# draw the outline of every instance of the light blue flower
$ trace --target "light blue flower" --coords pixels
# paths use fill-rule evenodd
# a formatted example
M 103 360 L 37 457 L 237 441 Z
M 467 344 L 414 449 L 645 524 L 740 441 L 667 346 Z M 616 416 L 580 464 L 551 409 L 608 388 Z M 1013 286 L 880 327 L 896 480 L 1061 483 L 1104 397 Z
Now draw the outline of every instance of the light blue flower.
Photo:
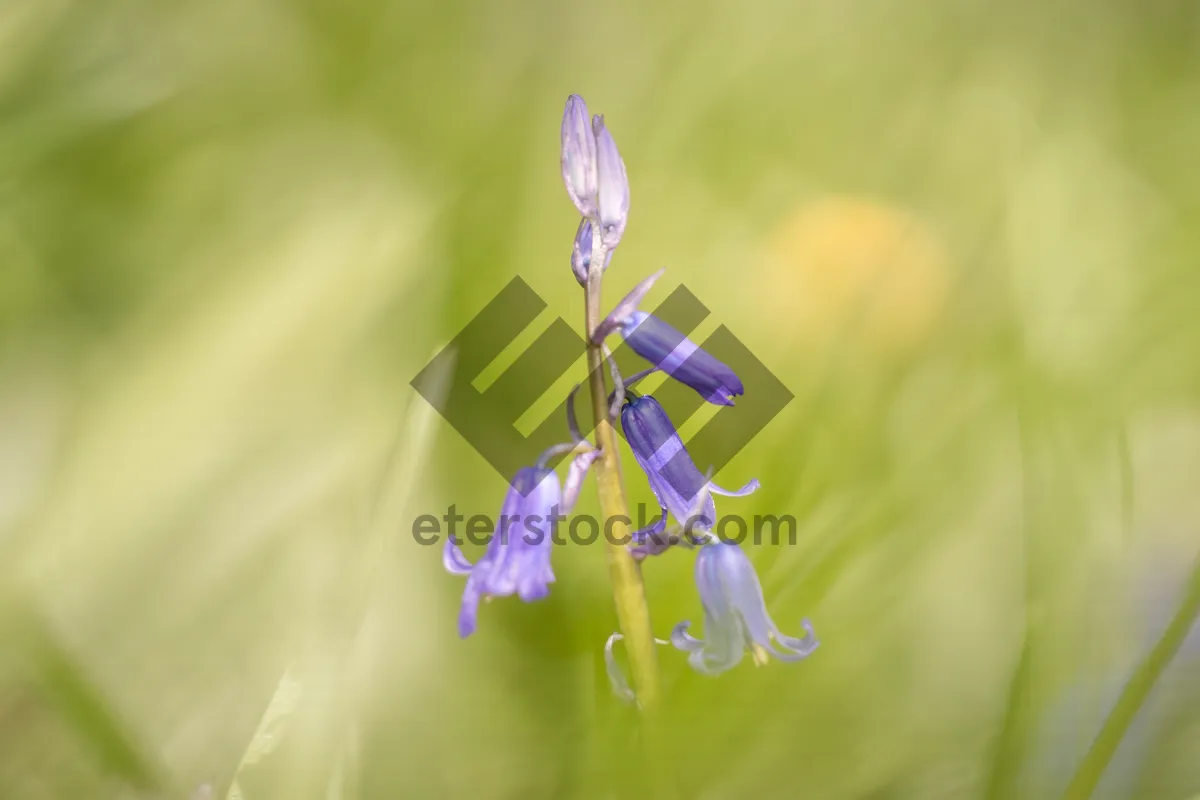
M 811 625 L 806 619 L 801 624 L 806 633 L 803 638 L 793 638 L 782 633 L 768 614 L 759 581 L 751 562 L 739 546 L 728 542 L 716 542 L 701 548 L 696 560 L 695 575 L 705 617 L 705 640 L 698 639 L 688 634 L 689 622 L 682 622 L 672 631 L 671 642 L 675 647 L 689 654 L 689 665 L 702 674 L 717 675 L 739 664 L 746 650 L 751 652 L 755 662 L 762 665 L 770 655 L 784 661 L 797 661 L 810 656 L 819 645 Z

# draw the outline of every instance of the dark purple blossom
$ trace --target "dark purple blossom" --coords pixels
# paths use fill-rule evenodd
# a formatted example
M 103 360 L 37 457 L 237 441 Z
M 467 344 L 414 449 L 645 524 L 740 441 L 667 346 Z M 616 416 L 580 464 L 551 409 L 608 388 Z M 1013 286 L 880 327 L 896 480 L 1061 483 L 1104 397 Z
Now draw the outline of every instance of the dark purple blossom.
M 767 612 L 760 584 L 752 564 L 742 549 L 734 543 L 718 541 L 702 547 L 696 559 L 695 576 L 704 612 L 706 637 L 703 641 L 688 634 L 689 622 L 682 622 L 672 631 L 671 642 L 675 647 L 689 654 L 688 663 L 699 672 L 710 675 L 721 673 L 739 664 L 746 650 L 750 650 L 757 665 L 764 664 L 770 655 L 784 661 L 799 661 L 812 654 L 819 644 L 807 619 L 801 622 L 806 634 L 801 638 L 790 637 L 781 632 Z
M 668 512 L 683 525 L 686 533 L 706 530 L 716 521 L 715 504 L 710 495 L 745 496 L 759 488 L 759 481 L 752 480 L 736 491 L 726 490 L 714 483 L 698 469 L 662 406 L 652 396 L 645 395 L 629 399 L 621 412 L 622 429 L 639 465 L 647 475 L 651 487 L 662 508 L 662 516 L 654 525 L 634 536 L 661 534 L 665 528 L 665 519 Z
M 619 329 L 629 347 L 658 369 L 697 391 L 706 401 L 720 405 L 734 405 L 732 397 L 742 395 L 745 387 L 734 371 L 693 342 L 673 327 L 652 315 L 637 309 L 639 305 L 665 270 L 660 269 L 634 287 L 596 327 L 591 336 L 592 343 L 599 344 Z M 577 233 L 576 251 L 582 251 Z M 573 253 L 573 270 L 577 259 Z M 590 246 L 586 252 L 590 258 Z
M 741 396 L 744 391 L 743 384 L 733 370 L 701 348 L 673 327 L 652 315 L 641 311 L 633 311 L 620 326 L 625 341 L 636 353 L 673 378 L 695 390 L 708 402 L 720 405 L 733 405 L 732 396 Z

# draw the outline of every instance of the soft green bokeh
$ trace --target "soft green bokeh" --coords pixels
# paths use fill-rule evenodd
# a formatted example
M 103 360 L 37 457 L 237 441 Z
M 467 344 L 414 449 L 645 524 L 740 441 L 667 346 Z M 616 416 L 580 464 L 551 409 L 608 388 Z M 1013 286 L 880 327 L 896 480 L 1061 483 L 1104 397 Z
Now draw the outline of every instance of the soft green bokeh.
M 0 20 L 0 798 L 659 797 L 967 798 L 1055 797 L 1096 732 L 1116 689 L 1171 617 L 1200 540 L 1200 200 L 1200 19 L 1194 3 L 899 2 L 611 3 L 276 0 L 3 0 Z M 559 549 L 552 598 L 529 606 L 507 598 L 482 607 L 480 631 L 464 643 L 454 632 L 461 581 L 443 574 L 438 550 L 414 544 L 409 526 L 418 513 L 497 513 L 506 484 L 407 384 L 428 359 L 518 273 L 552 306 L 545 314 L 581 325 L 582 301 L 567 264 L 577 218 L 560 184 L 556 153 L 562 102 L 575 91 L 606 116 L 631 175 L 631 222 L 606 278 L 612 300 L 658 266 L 669 267 L 652 303 L 683 282 L 713 311 L 701 335 L 725 323 L 797 397 L 718 477 L 728 486 L 759 476 L 765 489 L 720 509 L 797 516 L 796 545 L 751 547 L 773 616 L 788 633 L 811 617 L 823 644 L 811 660 L 700 678 L 672 650 L 660 652 L 668 701 L 653 741 L 639 741 L 633 713 L 610 697 L 599 650 L 615 624 L 602 546 Z M 1181 661 L 1158 692 L 1135 759 L 1123 750 L 1101 790 L 1109 797 L 1186 798 L 1200 791 L 1200 688 Z M 645 567 L 655 631 L 701 616 L 687 552 L 675 552 Z M 634 504 L 651 498 L 628 457 L 624 475 Z M 537 407 L 548 414 L 583 364 Z M 579 511 L 597 513 L 590 486 Z

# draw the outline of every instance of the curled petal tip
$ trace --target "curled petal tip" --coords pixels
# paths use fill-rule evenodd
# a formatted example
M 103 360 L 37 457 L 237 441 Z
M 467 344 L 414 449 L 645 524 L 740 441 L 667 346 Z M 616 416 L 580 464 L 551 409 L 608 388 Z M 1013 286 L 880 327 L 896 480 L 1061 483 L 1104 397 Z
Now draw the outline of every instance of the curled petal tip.
M 708 487 L 709 491 L 715 494 L 732 497 L 740 497 L 749 495 L 761 488 L 761 483 L 757 478 L 751 480 L 737 490 L 728 490 L 721 487 L 710 481 Z
M 704 645 L 703 641 L 694 637 L 687 632 L 690 627 L 690 621 L 683 621 L 675 626 L 672 631 L 670 640 L 672 645 L 683 652 L 694 652 L 701 649 Z
M 470 573 L 473 567 L 463 554 L 453 535 L 447 537 L 443 550 L 443 566 L 451 575 L 466 575 Z
M 615 642 L 623 640 L 623 636 L 619 633 L 613 633 L 606 641 L 604 649 L 606 672 L 610 682 L 610 686 L 615 696 L 624 702 L 632 704 L 636 702 L 636 695 L 629 686 L 620 667 L 616 661 L 613 649 Z

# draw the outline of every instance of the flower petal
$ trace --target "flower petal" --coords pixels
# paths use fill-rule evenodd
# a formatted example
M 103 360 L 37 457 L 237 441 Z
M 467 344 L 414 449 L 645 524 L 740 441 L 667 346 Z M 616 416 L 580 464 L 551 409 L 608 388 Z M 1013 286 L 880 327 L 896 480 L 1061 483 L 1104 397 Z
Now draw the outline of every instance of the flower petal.
M 697 672 L 710 676 L 716 676 L 738 665 L 742 659 L 743 653 L 740 648 L 731 648 L 715 653 L 705 649 L 696 651 L 690 654 L 688 658 L 689 665 Z
M 564 486 L 562 494 L 562 501 L 561 514 L 565 515 L 570 514 L 576 503 L 584 480 L 594 461 L 601 455 L 602 451 L 598 449 L 594 449 L 579 454 L 572 460 Z
M 623 673 L 615 659 L 613 648 L 615 642 L 623 640 L 623 636 L 619 633 L 613 633 L 606 641 L 604 652 L 606 671 L 613 692 L 621 701 L 632 704 L 636 702 L 636 696 L 626 680 Z
M 666 528 L 667 509 L 663 507 L 659 517 L 654 523 L 631 534 L 631 540 L 635 546 L 630 548 L 630 552 L 636 560 L 641 560 L 649 556 L 658 555 L 666 551 L 673 543 L 670 537 L 664 536 Z
M 636 311 L 638 306 L 655 283 L 665 273 L 665 267 L 657 271 L 636 285 L 617 305 L 607 317 L 599 323 L 591 335 L 591 341 L 595 344 L 600 344 L 610 335 L 622 326 L 629 317 Z
M 694 652 L 704 647 L 704 641 L 694 637 L 686 631 L 690 626 L 690 621 L 684 621 L 675 626 L 671 634 L 671 643 L 678 649 L 685 652 Z
M 470 574 L 474 566 L 463 554 L 453 535 L 448 535 L 443 550 L 443 566 L 451 574 L 461 576 Z
M 809 657 L 818 647 L 820 642 L 816 639 L 814 628 L 806 618 L 801 624 L 807 634 L 802 638 L 795 638 L 783 634 L 773 625 L 773 637 L 785 652 L 779 652 L 773 648 L 769 648 L 775 656 L 784 661 L 797 661 Z
M 712 482 L 708 484 L 708 491 L 719 495 L 733 497 L 740 497 L 750 495 L 762 486 L 757 479 L 752 479 L 739 489 L 733 491 L 727 490 Z
M 481 596 L 475 575 L 471 575 L 467 581 L 462 598 L 458 623 L 458 629 L 460 637 L 465 638 L 471 635 L 476 629 L 478 609 Z

